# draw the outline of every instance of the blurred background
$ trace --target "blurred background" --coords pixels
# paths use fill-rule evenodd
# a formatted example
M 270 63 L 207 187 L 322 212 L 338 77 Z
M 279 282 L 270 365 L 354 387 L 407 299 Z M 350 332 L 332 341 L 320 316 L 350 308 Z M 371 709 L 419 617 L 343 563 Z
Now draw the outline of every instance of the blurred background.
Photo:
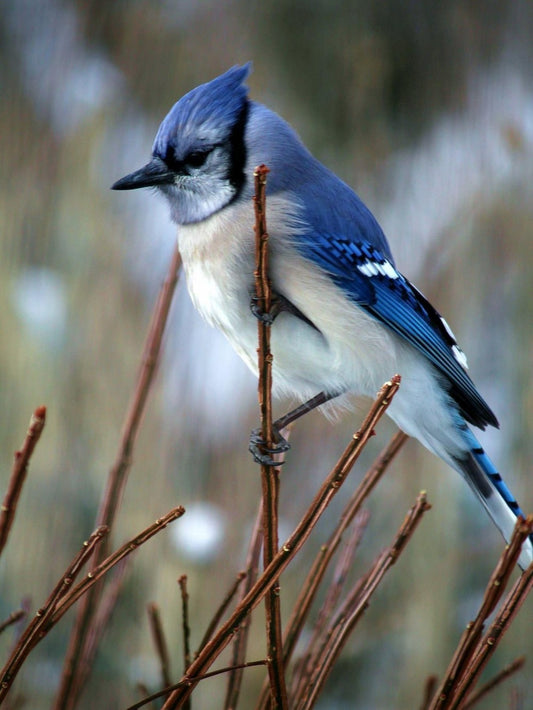
M 313 153 L 356 189 L 384 227 L 399 267 L 445 315 L 469 357 L 471 375 L 501 421 L 501 429 L 484 432 L 482 441 L 527 511 L 532 511 L 533 387 L 531 379 L 533 272 L 533 4 L 528 0 L 384 0 L 278 0 L 269 3 L 252 0 L 0 0 L 0 476 L 5 489 L 14 450 L 21 444 L 33 408 L 46 403 L 49 421 L 32 462 L 9 544 L 0 564 L 0 618 L 25 601 L 35 611 L 92 528 L 106 477 L 115 455 L 155 296 L 165 273 L 176 235 L 162 200 L 148 191 L 119 194 L 108 189 L 116 179 L 146 163 L 159 122 L 179 96 L 237 63 L 254 60 L 250 95 L 289 119 Z M 241 568 L 260 493 L 259 473 L 246 451 L 249 429 L 258 422 L 255 380 L 225 342 L 193 312 L 183 280 L 179 284 L 156 385 L 152 392 L 113 540 L 116 547 L 176 504 L 187 506 L 186 516 L 135 553 L 119 603 L 98 655 L 79 708 L 121 708 L 137 700 L 137 681 L 156 691 L 160 684 L 145 609 L 150 600 L 160 604 L 171 645 L 174 678 L 182 675 L 178 576 L 188 574 L 193 647 L 198 643 L 213 612 Z M 434 506 L 347 647 L 319 708 L 417 708 L 428 673 L 442 674 L 466 622 L 471 618 L 504 543 L 458 475 L 410 441 L 370 501 L 371 521 L 353 580 L 389 541 L 421 488 Z M 288 534 L 360 421 L 368 402 L 356 402 L 335 424 L 314 413 L 296 426 L 282 478 L 282 536 Z M 49 708 L 55 695 L 73 617 L 71 612 L 29 658 L 16 687 L 29 708 Z M 533 614 L 530 600 L 489 666 L 489 674 L 525 652 L 530 656 L 525 670 L 483 704 L 488 710 L 507 707 L 512 686 L 527 708 L 533 703 Z M 343 501 L 395 428 L 385 422 L 300 557 L 282 577 L 283 608 L 287 614 L 314 552 L 335 523 Z M 224 679 L 202 682 L 194 706 L 220 708 Z M 248 659 L 264 657 L 262 609 L 257 609 Z M 247 670 L 242 708 L 252 707 L 264 671 Z M 0 640 L 2 664 L 16 633 L 10 629 Z M 280 414 L 292 403 L 279 401 Z

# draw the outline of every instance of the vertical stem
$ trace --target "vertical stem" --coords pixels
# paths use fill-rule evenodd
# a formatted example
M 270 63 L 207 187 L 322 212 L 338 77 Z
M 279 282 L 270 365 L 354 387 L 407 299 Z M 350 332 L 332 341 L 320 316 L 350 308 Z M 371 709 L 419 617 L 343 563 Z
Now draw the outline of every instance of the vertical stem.
M 266 182 L 268 171 L 267 166 L 261 165 L 254 171 L 255 187 L 254 203 L 255 215 L 255 234 L 256 268 L 254 273 L 257 304 L 259 311 L 264 314 L 269 314 L 271 309 L 271 286 L 268 276 L 268 242 L 269 238 L 266 222 Z M 258 320 L 258 360 L 259 374 L 258 391 L 261 421 L 261 427 L 262 437 L 267 447 L 271 447 L 273 441 L 271 392 L 272 382 L 272 354 L 270 350 L 270 324 L 262 320 Z
M 279 585 L 277 578 L 265 597 L 268 662 L 272 707 L 288 710 L 288 704 L 284 670 Z M 266 221 L 266 179 L 269 169 L 262 164 L 254 171 L 255 185 L 254 205 L 255 209 L 256 263 L 255 279 L 257 306 L 262 314 L 270 314 L 272 301 L 270 284 L 268 276 L 268 235 Z M 258 319 L 258 369 L 259 375 L 258 392 L 261 420 L 262 439 L 267 450 L 272 448 L 273 440 L 271 388 L 272 390 L 272 354 L 270 348 L 270 322 Z M 278 552 L 278 520 L 279 468 L 261 463 L 263 511 L 263 565 L 267 567 Z

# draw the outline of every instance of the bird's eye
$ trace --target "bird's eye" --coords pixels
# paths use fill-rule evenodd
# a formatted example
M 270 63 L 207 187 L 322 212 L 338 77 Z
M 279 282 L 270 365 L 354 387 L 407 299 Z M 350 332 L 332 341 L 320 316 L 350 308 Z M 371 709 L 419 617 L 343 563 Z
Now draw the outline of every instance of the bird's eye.
M 192 151 L 186 156 L 184 161 L 186 165 L 194 168 L 198 168 L 203 166 L 208 156 L 210 151 L 206 150 L 207 151 Z

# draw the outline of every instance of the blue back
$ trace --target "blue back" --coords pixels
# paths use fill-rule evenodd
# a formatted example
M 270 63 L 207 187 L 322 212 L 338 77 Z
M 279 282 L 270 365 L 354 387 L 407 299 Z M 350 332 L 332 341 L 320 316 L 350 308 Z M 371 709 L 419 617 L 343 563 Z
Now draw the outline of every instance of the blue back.
M 328 273 L 349 298 L 408 342 L 426 357 L 446 379 L 445 388 L 457 404 L 462 415 L 470 422 L 482 428 L 489 424 L 498 426 L 496 418 L 464 369 L 466 361 L 449 328 L 438 313 L 425 298 L 396 268 L 386 237 L 373 215 L 352 189 L 311 155 L 292 128 L 276 114 L 260 104 L 252 102 L 246 137 L 250 153 L 248 169 L 264 162 L 271 170 L 267 183 L 267 195 L 282 191 L 292 192 L 302 220 L 309 228 L 293 238 L 301 254 Z

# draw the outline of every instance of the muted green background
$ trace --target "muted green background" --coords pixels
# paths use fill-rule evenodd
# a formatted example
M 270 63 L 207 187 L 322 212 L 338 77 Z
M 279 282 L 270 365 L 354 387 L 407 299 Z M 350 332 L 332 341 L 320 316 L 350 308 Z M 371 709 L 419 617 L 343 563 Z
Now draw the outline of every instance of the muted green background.
M 527 0 L 468 1 L 342 0 L 289 1 L 3 0 L 0 4 L 0 472 L 3 487 L 33 408 L 46 403 L 49 421 L 31 466 L 10 542 L 0 564 L 0 618 L 25 601 L 35 611 L 93 526 L 102 488 L 118 444 L 122 420 L 136 374 L 149 315 L 172 248 L 174 233 L 163 202 L 149 192 L 113 194 L 108 185 L 147 160 L 159 121 L 182 93 L 240 62 L 254 60 L 250 94 L 288 118 L 314 153 L 358 191 L 385 228 L 399 267 L 447 317 L 469 357 L 472 376 L 500 418 L 501 430 L 486 432 L 481 439 L 526 509 L 533 510 L 531 475 L 533 391 L 531 383 L 533 190 L 533 5 Z M 113 539 L 115 547 L 175 504 L 213 503 L 225 527 L 217 554 L 203 560 L 175 544 L 170 529 L 135 554 L 123 593 L 79 708 L 121 708 L 137 699 L 135 682 L 160 686 L 144 607 L 151 599 L 160 604 L 171 645 L 174 677 L 181 673 L 178 576 L 188 574 L 194 646 L 200 640 L 210 615 L 242 566 L 247 537 L 259 497 L 259 475 L 246 453 L 248 430 L 257 420 L 254 380 L 220 336 L 199 321 L 180 282 L 159 374 L 136 450 L 134 464 Z M 442 674 L 465 623 L 471 618 L 503 541 L 457 475 L 411 441 L 369 503 L 373 517 L 351 582 L 391 537 L 422 487 L 434 506 L 346 648 L 320 708 L 417 708 L 428 673 Z M 334 424 L 315 413 L 297 425 L 282 482 L 282 535 L 289 532 L 365 412 L 365 403 L 358 402 Z M 31 656 L 15 688 L 31 709 L 51 707 L 72 620 L 70 614 Z M 283 610 L 287 614 L 314 551 L 334 524 L 342 503 L 336 500 L 304 552 L 282 577 Z M 524 652 L 533 657 L 533 615 L 530 601 L 496 654 L 490 673 Z M 481 706 L 490 709 L 508 708 L 512 685 L 527 707 L 533 703 L 532 657 L 524 671 Z M 196 708 L 219 708 L 224 679 L 203 682 L 196 695 Z M 386 422 L 353 473 L 357 480 L 394 429 Z M 241 708 L 252 707 L 263 670 L 248 670 Z M 249 659 L 263 658 L 262 611 L 257 610 Z M 2 660 L 13 642 L 13 630 L 0 638 Z

